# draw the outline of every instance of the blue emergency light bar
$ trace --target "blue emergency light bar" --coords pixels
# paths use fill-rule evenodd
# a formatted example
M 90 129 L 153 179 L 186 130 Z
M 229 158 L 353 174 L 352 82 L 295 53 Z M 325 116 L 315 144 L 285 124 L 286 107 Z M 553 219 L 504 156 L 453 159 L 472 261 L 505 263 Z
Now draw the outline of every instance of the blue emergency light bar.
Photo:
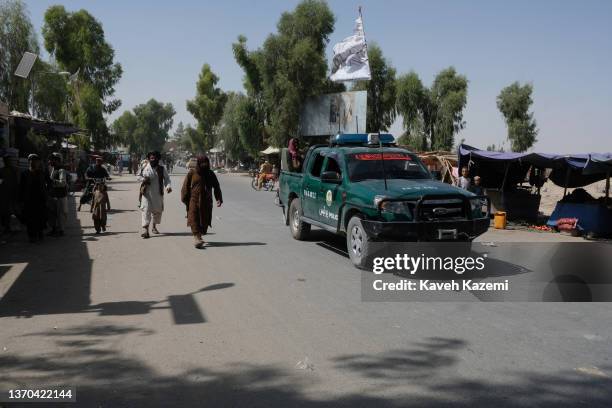
M 339 134 L 333 137 L 332 138 L 332 144 L 341 145 L 359 145 L 370 144 L 374 145 L 383 144 L 392 144 L 396 142 L 392 134 L 383 134 L 373 133 L 369 134 L 365 133 L 356 133 L 354 134 Z

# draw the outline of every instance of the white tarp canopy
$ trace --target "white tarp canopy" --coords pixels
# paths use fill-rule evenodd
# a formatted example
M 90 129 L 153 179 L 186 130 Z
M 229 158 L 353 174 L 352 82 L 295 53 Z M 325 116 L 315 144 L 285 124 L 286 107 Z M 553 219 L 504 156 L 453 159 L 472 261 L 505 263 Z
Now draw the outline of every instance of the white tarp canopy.
M 281 151 L 280 150 L 279 148 L 275 148 L 270 146 L 266 149 L 260 152 L 265 155 L 275 154 L 277 154 Z

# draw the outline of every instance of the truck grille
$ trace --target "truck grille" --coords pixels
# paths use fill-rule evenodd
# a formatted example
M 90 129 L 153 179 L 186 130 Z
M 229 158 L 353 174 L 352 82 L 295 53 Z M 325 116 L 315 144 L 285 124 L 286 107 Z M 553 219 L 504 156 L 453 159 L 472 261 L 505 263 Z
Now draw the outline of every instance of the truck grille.
M 425 221 L 436 221 L 447 220 L 466 219 L 466 209 L 463 200 L 459 199 L 443 199 L 438 200 L 434 199 L 428 199 L 423 201 L 419 207 L 419 219 Z

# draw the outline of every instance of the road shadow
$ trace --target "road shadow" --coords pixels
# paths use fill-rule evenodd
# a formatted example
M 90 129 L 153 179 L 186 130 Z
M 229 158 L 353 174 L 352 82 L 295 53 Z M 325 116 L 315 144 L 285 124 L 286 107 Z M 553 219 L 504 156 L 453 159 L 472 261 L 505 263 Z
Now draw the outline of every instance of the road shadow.
M 335 253 L 346 258 L 350 257 L 347 250 L 346 238 L 342 235 L 338 235 L 321 229 L 313 229 L 308 236 L 305 241 L 310 242 L 315 242 L 317 246 L 318 246 Z
M 199 293 L 224 289 L 234 287 L 235 283 L 225 282 L 207 286 L 195 291 L 184 294 L 169 295 L 165 299 L 155 300 L 138 301 L 134 300 L 111 302 L 107 302 L 90 305 L 79 313 L 95 313 L 100 316 L 120 316 L 143 315 L 148 314 L 155 310 L 170 310 L 175 324 L 198 324 L 207 322 L 205 315 L 199 306 L 194 296 Z
M 97 326 L 93 324 L 38 332 L 28 336 L 39 336 L 53 343 L 48 352 L 42 355 L 0 354 L 0 365 L 4 370 L 0 388 L 7 389 L 32 383 L 33 374 L 39 384 L 69 384 L 75 386 L 78 406 L 132 406 L 165 407 L 169 406 L 286 407 L 324 408 L 333 407 L 428 407 L 433 406 L 456 407 L 574 407 L 580 405 L 591 407 L 607 407 L 612 399 L 611 378 L 582 374 L 577 371 L 563 371 L 546 374 L 527 372 L 511 372 L 501 381 L 493 379 L 475 379 L 455 368 L 460 365 L 458 353 L 469 347 L 462 339 L 426 338 L 407 349 L 375 354 L 341 355 L 334 359 L 333 377 L 347 383 L 360 383 L 360 391 L 349 391 L 342 387 L 320 394 L 312 393 L 312 387 L 324 385 L 330 371 L 318 372 L 316 363 L 310 371 L 296 369 L 292 362 L 285 365 L 236 362 L 216 369 L 199 364 L 195 360 L 185 363 L 180 372 L 168 374 L 158 371 L 146 361 L 116 350 L 112 347 L 133 338 L 141 342 L 153 341 L 157 333 L 144 329 L 108 324 Z
M 82 227 L 76 215 L 76 197 L 69 195 L 67 219 L 64 236 L 59 238 L 47 237 L 39 244 L 28 244 L 25 232 L 17 235 L 8 243 L 0 247 L 0 259 L 7 264 L 17 264 L 26 263 L 25 267 L 0 301 L 0 317 L 11 316 L 29 317 L 41 314 L 56 314 L 77 312 L 86 308 L 90 303 L 92 261 L 82 237 Z

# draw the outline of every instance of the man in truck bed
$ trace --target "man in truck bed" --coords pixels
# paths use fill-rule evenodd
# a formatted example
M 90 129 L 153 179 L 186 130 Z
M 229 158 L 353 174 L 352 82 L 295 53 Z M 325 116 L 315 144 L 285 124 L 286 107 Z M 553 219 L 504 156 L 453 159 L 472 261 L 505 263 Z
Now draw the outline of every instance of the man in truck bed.
M 487 199 L 464 190 L 432 179 L 431 175 L 415 154 L 394 145 L 393 136 L 382 134 L 343 134 L 334 137 L 329 145 L 312 146 L 306 154 L 301 172 L 282 171 L 280 179 L 279 200 L 285 214 L 285 220 L 294 238 L 300 240 L 305 238 L 313 225 L 337 234 L 345 235 L 350 259 L 357 267 L 366 268 L 370 262 L 372 241 L 470 241 L 487 231 L 490 222 L 488 212 L 483 214 L 482 201 Z

